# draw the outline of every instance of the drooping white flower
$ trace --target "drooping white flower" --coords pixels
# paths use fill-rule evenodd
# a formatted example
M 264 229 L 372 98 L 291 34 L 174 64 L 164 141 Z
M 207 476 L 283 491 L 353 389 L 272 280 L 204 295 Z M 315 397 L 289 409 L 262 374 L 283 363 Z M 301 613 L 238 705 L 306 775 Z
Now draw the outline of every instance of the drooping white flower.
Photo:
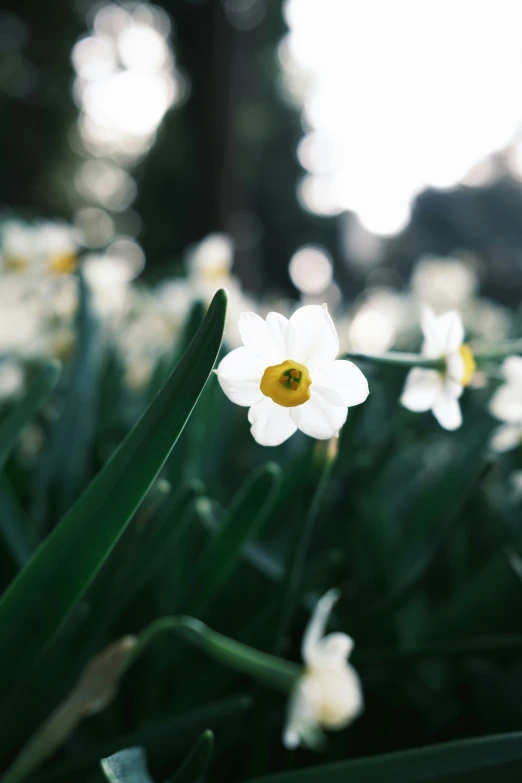
M 238 322 L 243 346 L 234 350 L 223 359 L 216 371 L 221 387 L 232 402 L 250 408 L 248 416 L 253 437 L 260 445 L 275 446 L 280 444 L 299 430 L 316 439 L 329 439 L 338 433 L 347 418 L 348 407 L 364 402 L 369 393 L 367 379 L 352 362 L 336 359 L 339 352 L 339 343 L 335 327 L 326 306 L 311 305 L 299 308 L 289 319 L 273 311 L 264 319 L 252 312 L 243 313 Z
M 363 697 L 361 684 L 357 673 L 347 660 L 353 648 L 353 639 L 344 633 L 333 633 L 324 635 L 331 610 L 339 595 L 336 590 L 330 590 L 319 600 L 306 629 L 302 643 L 302 655 L 306 670 L 298 680 L 291 695 L 283 738 L 284 745 L 291 750 L 301 745 L 318 748 L 323 738 L 323 729 L 340 730 L 350 724 L 363 710 Z
M 461 426 L 462 418 L 459 402 L 464 387 L 469 384 L 475 372 L 476 366 L 472 351 L 464 342 L 464 329 L 460 315 L 455 310 L 437 316 L 430 308 L 424 307 L 421 316 L 421 326 L 424 337 L 422 356 L 429 359 L 444 359 L 444 370 L 414 368 L 409 372 L 401 399 L 402 405 L 412 411 L 417 412 L 431 411 L 441 426 L 448 430 L 454 430 Z
M 506 382 L 495 392 L 490 401 L 490 413 L 504 423 L 494 432 L 491 444 L 493 449 L 499 453 L 508 451 L 522 444 L 522 357 L 516 356 L 510 356 L 504 362 L 502 368 Z

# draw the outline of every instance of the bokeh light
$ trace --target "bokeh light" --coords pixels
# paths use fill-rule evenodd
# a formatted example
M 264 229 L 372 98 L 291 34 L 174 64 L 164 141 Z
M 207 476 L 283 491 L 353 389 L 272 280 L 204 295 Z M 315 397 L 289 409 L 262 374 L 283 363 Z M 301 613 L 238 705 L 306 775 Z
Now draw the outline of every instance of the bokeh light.
M 299 198 L 305 208 L 320 215 L 333 215 L 347 209 L 356 212 L 367 229 L 378 234 L 395 234 L 408 222 L 412 200 L 427 186 L 449 189 L 465 179 L 470 172 L 493 153 L 512 143 L 522 120 L 522 108 L 518 97 L 522 58 L 519 33 L 522 28 L 522 5 L 514 0 L 500 0 L 495 4 L 473 0 L 424 0 L 397 0 L 391 3 L 386 0 L 287 0 L 285 11 L 290 31 L 279 49 L 287 94 L 303 106 L 303 125 L 306 133 L 297 150 L 300 163 L 309 173 L 299 185 Z

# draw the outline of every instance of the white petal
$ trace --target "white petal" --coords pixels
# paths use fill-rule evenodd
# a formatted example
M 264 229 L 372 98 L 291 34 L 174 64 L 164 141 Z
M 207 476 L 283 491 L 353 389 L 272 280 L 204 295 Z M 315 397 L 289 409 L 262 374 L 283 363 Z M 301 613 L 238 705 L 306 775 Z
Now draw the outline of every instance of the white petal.
M 319 725 L 318 715 L 321 696 L 321 686 L 306 675 L 299 679 L 291 694 L 287 711 L 287 717 L 283 734 L 283 743 L 287 749 L 296 749 L 300 744 L 313 748 L 318 748 L 322 743 L 323 735 Z
M 447 370 L 448 376 L 460 385 L 465 375 L 465 362 L 459 351 L 449 353 L 446 357 Z
M 297 427 L 290 415 L 291 409 L 278 405 L 269 398 L 263 396 L 263 400 L 250 408 L 248 418 L 251 424 L 251 431 L 254 438 L 260 445 L 269 446 L 276 446 L 282 443 L 295 433 Z
M 264 362 L 243 347 L 232 351 L 223 358 L 216 371 L 220 385 L 229 399 L 236 404 L 243 406 L 250 406 L 265 398 L 260 389 L 260 383 L 265 367 Z
M 304 365 L 310 370 L 318 369 L 334 361 L 339 351 L 339 343 L 335 327 L 326 307 L 318 305 L 310 305 L 299 308 L 290 318 L 286 338 L 286 348 L 287 354 L 286 358 L 294 360 Z
M 422 412 L 430 410 L 433 406 L 442 387 L 443 381 L 442 376 L 437 371 L 418 368 L 413 368 L 408 374 L 401 399 L 401 404 L 408 409 L 414 412 Z
M 335 406 L 352 406 L 364 402 L 368 396 L 369 392 L 367 379 L 357 366 L 350 361 L 342 360 L 337 360 L 312 373 L 313 390 L 323 396 L 326 401 Z
M 514 423 L 522 422 L 522 394 L 519 387 L 508 383 L 498 389 L 490 400 L 490 411 L 498 420 Z
M 447 430 L 454 430 L 460 427 L 462 423 L 462 416 L 459 403 L 455 396 L 445 389 L 438 397 L 432 409 L 434 416 L 442 427 Z
M 268 328 L 282 355 L 287 359 L 286 352 L 286 334 L 289 321 L 285 316 L 275 312 L 269 312 L 266 318 L 266 323 Z
M 311 437 L 322 440 L 331 438 L 337 435 L 347 418 L 348 410 L 347 406 L 335 406 L 330 404 L 320 395 L 311 390 L 311 396 L 309 400 L 298 408 L 300 417 L 297 424 L 300 430 Z
M 522 357 L 518 356 L 510 356 L 503 361 L 502 370 L 504 375 L 510 384 L 515 384 L 522 387 Z
M 318 601 L 309 621 L 304 633 L 302 642 L 301 651 L 302 657 L 305 663 L 311 662 L 315 652 L 324 635 L 326 628 L 333 606 L 339 598 L 339 593 L 336 589 L 331 589 Z
M 458 351 L 464 340 L 464 329 L 461 317 L 456 311 L 451 311 L 438 316 L 438 323 L 439 337 L 443 352 L 448 353 Z
M 495 452 L 502 453 L 514 449 L 522 444 L 522 425 L 510 424 L 503 424 L 496 429 L 492 437 L 491 446 Z
M 281 362 L 286 358 L 272 332 L 269 328 L 265 320 L 255 313 L 251 312 L 246 312 L 241 314 L 238 325 L 239 330 L 244 346 L 251 352 L 265 361 L 265 367 L 277 364 Z
M 358 675 L 351 665 L 344 662 L 339 665 L 314 667 L 309 675 L 310 679 L 319 685 L 321 689 L 320 713 L 320 723 L 323 728 L 334 730 L 342 729 L 351 723 L 361 712 L 363 708 L 363 697 L 361 684 Z
M 440 356 L 442 351 L 438 326 L 438 319 L 433 310 L 429 306 L 424 306 L 421 311 L 420 318 L 420 323 L 424 338 L 423 354 L 427 356 L 434 357 Z
M 321 639 L 316 646 L 313 652 L 313 665 L 335 666 L 344 663 L 353 650 L 354 644 L 353 639 L 345 633 L 338 632 L 329 634 Z

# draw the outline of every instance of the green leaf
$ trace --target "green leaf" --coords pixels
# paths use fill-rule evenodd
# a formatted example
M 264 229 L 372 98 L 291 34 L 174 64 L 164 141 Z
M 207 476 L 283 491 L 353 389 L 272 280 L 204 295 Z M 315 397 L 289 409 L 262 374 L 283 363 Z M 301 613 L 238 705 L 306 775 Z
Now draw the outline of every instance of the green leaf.
M 200 616 L 216 597 L 237 566 L 242 555 L 244 546 L 256 536 L 270 515 L 277 497 L 281 481 L 281 470 L 275 463 L 267 463 L 250 474 L 237 493 L 227 516 L 219 530 L 209 542 L 197 564 L 192 580 L 194 597 L 189 604 L 189 612 Z
M 42 368 L 23 399 L 18 402 L 0 425 L 0 470 L 2 469 L 13 448 L 16 444 L 21 431 L 37 412 L 45 400 L 56 385 L 60 374 L 60 364 L 55 361 L 51 361 Z
M 163 466 L 183 428 L 209 376 L 220 347 L 226 310 L 226 293 L 220 290 L 214 298 L 204 322 L 191 344 L 164 387 L 109 461 L 57 527 L 37 551 L 33 558 L 4 595 L 0 603 L 0 625 L 2 632 L 0 643 L 0 690 L 4 698 L 10 686 L 20 678 L 50 644 L 70 612 L 80 599 L 119 538 Z
M 480 781 L 490 781 L 494 783 L 512 783 L 520 778 L 522 765 L 518 764 L 515 773 L 512 763 L 522 761 L 522 732 L 518 732 L 475 739 L 464 740 L 344 762 L 318 766 L 286 773 L 255 778 L 247 783 L 419 783 L 424 782 L 465 783 L 477 783 L 476 773 L 486 772 L 485 776 L 480 776 Z M 474 773 L 473 778 L 468 775 Z
M 171 783 L 197 783 L 209 765 L 212 753 L 214 741 L 214 736 L 212 731 L 208 730 L 203 733 L 178 771 L 175 776 L 171 779 Z
M 100 764 L 105 776 L 110 783 L 154 783 L 148 772 L 145 754 L 142 748 L 137 747 L 135 748 L 129 748 L 118 752 L 107 758 L 101 760 Z
M 79 283 L 79 304 L 76 320 L 77 342 L 73 356 L 64 374 L 64 399 L 60 417 L 52 431 L 41 460 L 36 482 L 34 516 L 37 527 L 42 531 L 48 518 L 58 519 L 69 509 L 86 482 L 91 443 L 95 433 L 104 348 L 99 320 L 92 307 L 91 294 L 88 285 L 80 274 Z M 53 510 L 49 515 L 49 505 Z
M 6 476 L 0 476 L 0 534 L 13 561 L 17 567 L 22 567 L 30 558 L 35 547 L 35 543 L 28 527 L 25 523 L 24 514 L 17 497 Z
M 125 668 L 125 663 L 135 643 L 135 638 L 128 636 L 113 643 L 93 658 L 85 668 L 74 687 L 68 695 L 53 711 L 29 740 L 6 773 L 1 779 L 1 783 L 19 783 L 63 745 L 83 719 L 94 715 L 107 707 L 116 695 L 120 678 Z
M 220 727 L 228 721 L 236 720 L 252 707 L 251 697 L 246 695 L 228 697 L 192 709 L 148 722 L 130 734 L 114 737 L 98 745 L 94 745 L 81 755 L 43 769 L 34 775 L 34 783 L 50 783 L 61 780 L 68 782 L 76 779 L 78 773 L 97 762 L 103 756 L 113 754 L 120 749 L 132 746 L 141 745 L 150 750 L 154 749 L 155 753 L 160 753 L 162 748 L 168 749 L 169 756 L 174 752 L 182 752 L 187 743 L 193 740 L 205 726 Z

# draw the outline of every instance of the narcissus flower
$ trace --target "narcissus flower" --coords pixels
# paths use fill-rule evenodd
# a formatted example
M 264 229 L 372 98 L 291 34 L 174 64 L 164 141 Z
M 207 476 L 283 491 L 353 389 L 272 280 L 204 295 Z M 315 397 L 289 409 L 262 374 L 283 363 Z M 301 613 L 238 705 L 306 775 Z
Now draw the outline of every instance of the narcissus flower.
M 289 320 L 280 314 L 271 311 L 264 320 L 253 312 L 242 313 L 239 320 L 239 331 L 244 346 L 234 350 L 223 359 L 216 371 L 221 387 L 232 402 L 250 408 L 248 416 L 253 437 L 260 445 L 271 446 L 279 445 L 299 429 L 313 438 L 328 439 L 336 435 L 346 420 L 348 407 L 364 402 L 369 393 L 367 379 L 352 362 L 336 359 L 339 352 L 339 343 L 336 329 L 325 305 L 311 305 L 299 308 Z
M 464 329 L 460 315 L 455 310 L 436 316 L 431 309 L 424 307 L 421 316 L 421 326 L 424 337 L 422 356 L 429 359 L 443 359 L 444 365 L 442 370 L 415 368 L 409 372 L 401 399 L 402 405 L 412 411 L 417 412 L 431 411 L 441 426 L 448 430 L 454 430 L 461 426 L 462 420 L 459 400 L 464 388 L 472 380 L 476 367 L 472 351 L 464 342 Z
M 333 606 L 339 596 L 337 590 L 330 590 L 320 599 L 310 620 L 302 641 L 302 655 L 305 665 L 305 672 L 298 680 L 291 696 L 283 738 L 284 745 L 290 749 L 303 745 L 314 748 L 320 746 L 323 740 L 323 729 L 339 730 L 350 724 L 363 710 L 363 695 L 359 677 L 347 660 L 353 648 L 353 639 L 344 633 L 333 633 L 323 636 Z
M 502 368 L 506 383 L 499 388 L 492 397 L 490 403 L 490 413 L 504 423 L 496 429 L 492 439 L 492 448 L 498 452 L 508 451 L 522 444 L 522 357 L 516 356 L 510 356 L 504 362 Z

